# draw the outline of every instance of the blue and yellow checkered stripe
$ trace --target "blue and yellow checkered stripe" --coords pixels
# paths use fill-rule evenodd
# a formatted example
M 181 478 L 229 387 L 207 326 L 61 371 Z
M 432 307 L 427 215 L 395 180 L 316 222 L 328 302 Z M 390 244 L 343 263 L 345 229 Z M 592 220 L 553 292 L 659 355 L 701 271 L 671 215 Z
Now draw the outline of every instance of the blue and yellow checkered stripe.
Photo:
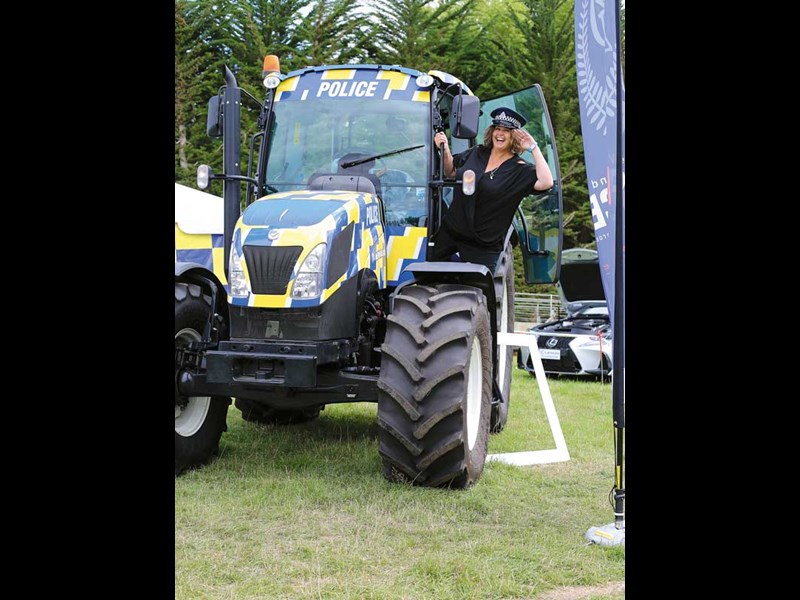
M 224 239 L 223 234 L 189 234 L 182 231 L 176 223 L 175 228 L 175 262 L 191 262 L 199 264 L 211 270 L 223 284 L 227 283 L 224 271 L 225 258 L 223 249 Z
M 292 307 L 315 306 L 326 300 L 347 280 L 366 267 L 375 273 L 380 289 L 396 286 L 411 277 L 410 273 L 401 274 L 408 264 L 426 259 L 427 229 L 423 227 L 388 226 L 385 231 L 378 225 L 366 226 L 366 207 L 378 202 L 372 195 L 353 192 L 292 192 L 280 196 L 291 195 L 292 200 L 307 201 L 321 198 L 340 200 L 341 206 L 315 226 L 281 229 L 275 240 L 268 239 L 269 226 L 243 225 L 241 219 L 237 224 L 233 241 L 234 248 L 241 256 L 243 236 L 246 244 L 267 246 L 274 245 L 298 245 L 304 248 L 296 264 L 286 293 L 282 296 L 251 295 L 246 298 L 228 298 L 233 305 L 267 307 Z M 298 269 L 309 253 L 318 243 L 326 242 L 329 248 L 336 234 L 351 222 L 355 223 L 348 268 L 345 274 L 325 289 L 320 299 L 302 300 L 290 298 L 291 288 Z M 223 235 L 219 234 L 187 234 L 175 226 L 175 260 L 179 262 L 193 262 L 209 268 L 225 285 Z M 241 261 L 248 279 L 246 261 Z
M 386 229 L 388 258 L 387 263 L 388 278 L 386 286 L 393 287 L 413 277 L 409 272 L 403 273 L 404 269 L 411 263 L 425 260 L 427 247 L 427 227 L 420 227 L 387 226 Z
M 381 288 L 386 287 L 386 256 L 384 232 L 377 219 L 374 224 L 367 224 L 368 211 L 374 216 L 380 212 L 377 198 L 370 194 L 356 192 L 298 191 L 272 195 L 262 199 L 251 205 L 237 224 L 234 236 L 234 248 L 241 254 L 242 244 L 254 246 L 301 246 L 302 250 L 293 270 L 286 292 L 282 295 L 264 295 L 250 294 L 246 297 L 229 297 L 229 301 L 234 305 L 270 308 L 297 308 L 317 306 L 324 302 L 343 285 L 345 281 L 367 268 L 374 272 Z M 342 276 L 325 288 L 318 299 L 297 299 L 291 297 L 292 286 L 300 267 L 312 249 L 322 242 L 327 243 L 329 251 L 336 236 L 350 224 L 354 223 L 348 266 Z M 253 215 L 264 212 L 258 204 L 275 200 L 296 202 L 335 201 L 334 208 L 318 222 L 307 226 L 277 228 L 268 223 L 261 224 Z M 242 261 L 245 277 L 249 281 L 246 261 Z M 323 272 L 323 280 L 327 281 L 327 272 Z

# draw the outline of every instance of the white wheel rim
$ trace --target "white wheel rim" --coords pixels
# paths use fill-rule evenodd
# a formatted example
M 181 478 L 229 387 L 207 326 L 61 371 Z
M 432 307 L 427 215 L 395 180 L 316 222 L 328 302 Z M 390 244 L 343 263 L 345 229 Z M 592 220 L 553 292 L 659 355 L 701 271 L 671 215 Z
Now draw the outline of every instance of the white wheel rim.
M 466 398 L 467 402 L 466 413 L 468 447 L 470 451 L 474 448 L 478 435 L 481 411 L 483 385 L 482 380 L 483 371 L 482 360 L 482 353 L 477 335 L 473 340 L 470 359 L 469 370 L 467 377 L 467 391 Z
M 175 406 L 175 432 L 183 437 L 191 437 L 201 428 L 206 418 L 210 406 L 211 396 L 197 396 L 190 397 L 185 407 Z M 176 347 L 184 347 L 191 341 L 198 341 L 202 338 L 196 330 L 189 328 L 185 328 L 175 334 Z
M 498 388 L 504 393 L 504 389 L 506 377 L 507 349 L 503 347 L 500 347 L 498 368 L 499 372 L 498 381 Z M 501 319 L 499 331 L 502 332 L 508 332 L 508 296 L 505 284 L 503 287 L 503 299 L 501 305 Z

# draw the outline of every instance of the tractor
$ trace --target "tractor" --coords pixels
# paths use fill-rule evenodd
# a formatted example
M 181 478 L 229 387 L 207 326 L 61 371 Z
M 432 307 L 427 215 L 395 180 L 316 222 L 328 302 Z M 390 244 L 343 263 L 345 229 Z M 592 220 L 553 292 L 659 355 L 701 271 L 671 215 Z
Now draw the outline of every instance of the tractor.
M 382 474 L 390 481 L 430 487 L 467 488 L 480 478 L 486 460 L 489 434 L 503 430 L 509 415 L 513 347 L 498 344 L 498 333 L 514 330 L 514 245 L 520 246 L 527 283 L 555 283 L 559 275 L 562 223 L 560 172 L 550 119 L 540 85 L 481 102 L 463 81 L 439 70 L 424 72 L 400 66 L 365 64 L 308 67 L 283 74 L 276 56 L 266 57 L 262 74 L 267 97 L 262 103 L 240 88 L 232 71 L 225 67 L 225 85 L 208 102 L 207 133 L 222 140 L 223 174 L 202 165 L 198 168 L 198 188 L 207 189 L 214 180 L 223 182 L 222 212 L 216 203 L 217 224 L 185 232 L 176 218 L 175 285 L 175 474 L 208 463 L 217 453 L 232 399 L 245 421 L 283 425 L 315 420 L 327 404 L 376 401 Z M 489 122 L 490 109 L 503 105 L 522 112 L 551 167 L 556 184 L 547 192 L 522 200 L 495 271 L 461 260 L 426 261 L 456 187 L 468 183 L 444 178 L 442 156 L 433 143 L 435 132 L 446 131 L 454 154 L 472 147 Z M 257 103 L 256 133 L 250 138 L 247 170 L 241 163 L 241 110 L 244 101 Z

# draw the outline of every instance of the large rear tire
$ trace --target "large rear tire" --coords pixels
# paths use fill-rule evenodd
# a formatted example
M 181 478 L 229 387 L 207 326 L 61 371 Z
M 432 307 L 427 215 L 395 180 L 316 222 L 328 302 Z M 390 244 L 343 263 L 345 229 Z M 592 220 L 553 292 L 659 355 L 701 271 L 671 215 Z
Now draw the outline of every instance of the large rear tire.
M 226 429 L 227 408 L 230 404 L 230 398 L 219 396 L 196 396 L 187 398 L 179 396 L 176 385 L 175 394 L 175 476 L 186 470 L 207 464 L 218 452 L 220 436 Z M 211 310 L 209 297 L 204 295 L 198 285 L 175 283 L 175 348 L 185 347 L 192 341 L 199 341 Z M 176 377 L 179 367 L 176 362 Z
M 494 282 L 496 301 L 496 320 L 498 332 L 514 332 L 514 295 L 515 291 L 514 276 L 513 249 L 509 242 L 500 257 L 494 278 Z M 513 357 L 513 346 L 507 346 L 503 347 L 498 344 L 497 369 L 496 379 L 498 387 L 501 391 L 505 402 L 492 406 L 490 425 L 490 430 L 493 434 L 503 430 L 508 419 L 510 400 Z
M 269 407 L 246 399 L 235 398 L 235 406 L 241 411 L 243 420 L 256 423 L 284 425 L 304 423 L 318 418 L 320 414 L 321 406 L 299 409 L 278 409 Z
M 391 481 L 433 487 L 466 488 L 478 480 L 483 471 L 488 447 L 489 421 L 491 409 L 491 330 L 485 296 L 473 286 L 443 284 L 430 287 L 418 285 L 407 286 L 394 298 L 394 310 L 388 319 L 378 389 L 379 452 L 382 458 L 384 476 Z

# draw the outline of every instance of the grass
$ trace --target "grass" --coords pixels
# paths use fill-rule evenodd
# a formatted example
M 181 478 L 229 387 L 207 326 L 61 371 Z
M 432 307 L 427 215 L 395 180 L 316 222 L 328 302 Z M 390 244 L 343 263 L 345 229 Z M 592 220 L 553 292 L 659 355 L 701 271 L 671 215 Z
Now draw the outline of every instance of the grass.
M 259 426 L 242 421 L 239 411 L 231 407 L 228 414 L 228 432 L 222 437 L 220 458 L 205 468 L 186 474 L 175 481 L 175 598 L 297 598 L 410 599 L 533 598 L 561 592 L 564 598 L 624 598 L 622 591 L 602 596 L 603 585 L 624 580 L 624 547 L 587 546 L 584 535 L 589 526 L 609 523 L 614 519 L 607 498 L 614 474 L 610 386 L 599 383 L 550 380 L 550 387 L 571 456 L 570 462 L 527 467 L 488 463 L 480 481 L 468 491 L 449 491 L 390 484 L 383 479 L 377 448 L 376 404 L 329 405 L 315 423 L 285 427 Z M 506 432 L 491 437 L 489 453 L 555 448 L 535 380 L 514 367 L 511 412 Z M 562 588 L 582 585 L 587 593 Z

